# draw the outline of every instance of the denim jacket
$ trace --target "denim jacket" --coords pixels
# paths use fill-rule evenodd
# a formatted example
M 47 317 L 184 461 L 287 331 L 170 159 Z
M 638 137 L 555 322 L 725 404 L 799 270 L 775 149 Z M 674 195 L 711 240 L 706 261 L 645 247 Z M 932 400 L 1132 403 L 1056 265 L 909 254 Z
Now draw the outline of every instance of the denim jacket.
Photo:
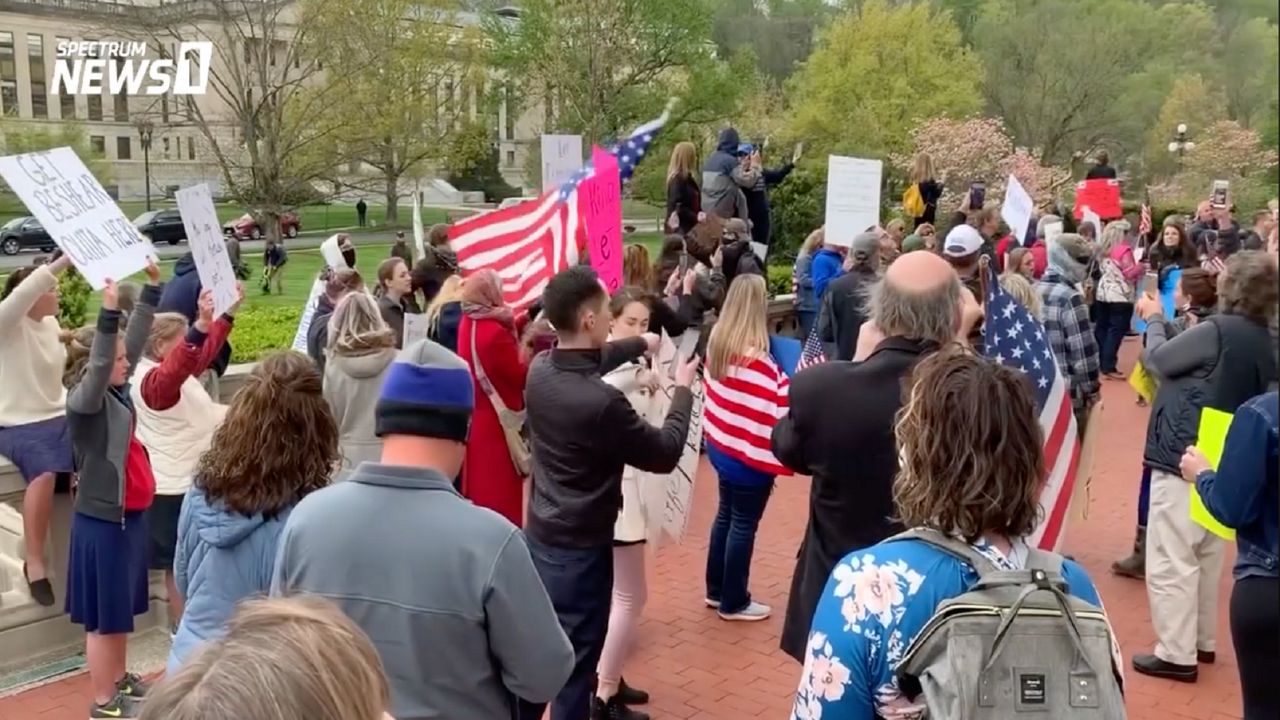
M 1197 475 L 1196 484 L 1207 509 L 1220 522 L 1237 530 L 1237 560 L 1233 573 L 1235 580 L 1252 577 L 1280 578 L 1280 488 L 1277 483 L 1280 442 L 1280 403 L 1276 390 L 1255 397 L 1241 406 L 1234 415 L 1217 471 L 1207 470 Z
M 815 292 L 811 268 L 814 255 L 804 254 L 797 257 L 793 271 L 793 277 L 796 290 L 795 307 L 798 312 L 817 312 L 820 308 Z

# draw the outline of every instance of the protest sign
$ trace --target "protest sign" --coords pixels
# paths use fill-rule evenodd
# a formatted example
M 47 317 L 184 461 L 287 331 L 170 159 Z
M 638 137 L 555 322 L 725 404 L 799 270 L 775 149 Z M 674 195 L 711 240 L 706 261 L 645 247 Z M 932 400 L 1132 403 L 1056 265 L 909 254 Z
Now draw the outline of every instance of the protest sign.
M 664 476 L 637 471 L 637 479 L 648 528 L 648 541 L 653 551 L 657 550 L 663 535 L 678 543 L 682 539 L 687 526 L 702 437 L 702 410 L 705 394 L 700 378 L 692 387 L 693 399 L 689 429 L 684 450 L 676 469 Z M 644 417 L 652 425 L 661 426 L 665 420 L 675 388 L 674 373 L 677 363 L 687 358 L 697 342 L 698 332 L 683 333 L 679 347 L 664 335 L 652 368 L 659 378 L 659 386 Z M 687 344 L 690 351 L 683 350 Z
M 335 270 L 350 268 L 342 254 L 339 242 L 339 235 L 335 234 L 323 241 L 320 247 L 321 254 L 327 266 Z
M 611 295 L 622 286 L 622 260 L 620 174 L 617 158 L 595 146 L 593 150 L 593 175 L 581 184 L 583 215 L 587 233 L 590 264 L 594 268 Z
M 319 279 L 315 279 L 306 302 L 291 348 L 302 353 L 307 353 L 307 336 L 317 308 L 318 300 L 324 291 L 325 283 Z
M 404 318 L 402 347 L 409 347 L 412 343 L 428 338 L 428 329 L 427 315 L 424 313 L 405 313 Z
M 106 279 L 122 280 L 144 268 L 154 255 L 152 246 L 136 229 L 72 149 L 63 147 L 55 149 L 0 158 L 0 173 L 15 193 L 94 289 L 103 289 Z
M 552 189 L 558 188 L 570 179 L 575 172 L 583 167 L 582 137 L 578 135 L 543 135 L 541 139 L 542 183 L 541 187 L 544 193 Z
M 1010 228 L 1015 238 L 1022 244 L 1027 233 L 1034 211 L 1034 201 L 1014 175 L 1009 175 L 1005 196 L 1001 210 L 1001 216 Z
M 1119 182 L 1114 179 L 1092 179 L 1082 181 L 1077 184 L 1074 211 L 1074 216 L 1077 221 L 1083 220 L 1083 209 L 1087 207 L 1093 209 L 1101 218 L 1108 219 L 1120 218 L 1123 214 Z
M 414 192 L 412 228 L 413 232 L 415 254 L 414 255 L 415 262 L 425 256 L 425 233 L 421 213 L 422 209 L 421 204 L 420 193 Z
M 1100 238 L 1103 227 L 1103 222 L 1100 216 L 1087 206 L 1083 206 L 1081 216 L 1081 223 L 1091 223 L 1095 231 L 1095 238 Z
M 1233 417 L 1230 413 L 1207 407 L 1202 409 L 1196 444 L 1196 446 L 1205 456 L 1214 470 L 1218 468 L 1224 450 L 1227 433 Z M 1225 540 L 1234 541 L 1236 535 L 1235 531 L 1219 522 L 1206 508 L 1195 483 L 1190 483 L 1190 516 L 1194 522 Z
M 1050 242 L 1060 235 L 1064 233 L 1064 224 L 1061 222 L 1052 222 L 1045 225 L 1045 243 Z
M 236 303 L 239 297 L 235 273 L 226 251 L 225 240 L 222 234 L 208 186 L 201 184 L 176 191 L 176 200 L 185 230 L 189 247 L 196 265 L 202 288 L 212 291 L 215 314 L 220 316 Z
M 850 247 L 855 236 L 879 224 L 882 169 L 882 161 L 830 155 L 829 159 L 825 213 L 825 241 L 830 244 L 846 247 Z

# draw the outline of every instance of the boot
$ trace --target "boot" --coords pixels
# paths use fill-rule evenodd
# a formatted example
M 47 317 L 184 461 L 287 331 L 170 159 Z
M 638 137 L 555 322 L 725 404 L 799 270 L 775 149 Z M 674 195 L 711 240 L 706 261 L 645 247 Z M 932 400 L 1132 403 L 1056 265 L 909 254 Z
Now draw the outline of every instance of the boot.
M 1141 580 L 1145 578 L 1145 561 L 1146 527 L 1138 526 L 1136 532 L 1135 541 L 1132 555 L 1113 563 L 1111 567 L 1112 572 L 1117 575 Z
M 616 696 L 606 702 L 597 697 L 592 697 L 592 705 L 591 720 L 650 720 L 650 716 L 646 713 L 634 710 L 621 703 Z

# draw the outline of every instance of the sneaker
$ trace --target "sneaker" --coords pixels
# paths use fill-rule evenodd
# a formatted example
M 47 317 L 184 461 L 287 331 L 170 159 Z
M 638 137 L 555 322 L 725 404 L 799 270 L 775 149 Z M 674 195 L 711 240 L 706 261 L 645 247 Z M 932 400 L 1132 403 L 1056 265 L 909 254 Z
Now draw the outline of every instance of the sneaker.
M 606 702 L 597 697 L 593 698 L 590 720 L 650 720 L 650 716 L 646 713 L 634 710 L 619 702 L 616 696 Z
M 1199 650 L 1197 653 L 1197 662 L 1201 664 L 1214 664 L 1216 661 L 1216 651 L 1207 651 Z
M 118 692 L 107 704 L 94 704 L 91 709 L 89 717 L 93 719 L 107 719 L 136 718 L 140 709 L 137 702 L 129 699 Z
M 723 620 L 732 621 L 755 622 L 767 619 L 771 613 L 771 608 L 767 605 L 755 601 L 751 601 L 748 606 L 739 611 L 732 613 L 726 613 L 722 611 L 718 613 L 719 617 Z
M 625 705 L 644 705 L 648 703 L 650 699 L 650 695 L 645 691 L 633 688 L 627 685 L 624 677 L 620 681 L 618 689 L 614 697 L 617 701 Z
M 704 601 L 705 606 L 712 609 L 720 609 L 720 601 L 707 597 Z
M 1136 672 L 1144 675 L 1187 683 L 1195 683 L 1198 678 L 1198 669 L 1196 665 L 1182 665 L 1166 662 L 1153 654 L 1134 656 L 1132 663 L 1133 667 Z
M 150 688 L 150 684 L 144 681 L 136 674 L 127 672 L 117 684 L 117 690 L 119 695 L 127 699 L 142 699 L 146 697 Z

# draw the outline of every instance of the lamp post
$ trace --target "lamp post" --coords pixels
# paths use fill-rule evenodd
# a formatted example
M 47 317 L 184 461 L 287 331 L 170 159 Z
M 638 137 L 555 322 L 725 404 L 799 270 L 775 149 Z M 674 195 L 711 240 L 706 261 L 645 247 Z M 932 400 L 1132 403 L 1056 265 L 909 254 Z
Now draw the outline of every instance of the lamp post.
M 149 152 L 152 140 L 154 127 L 150 121 L 144 120 L 137 124 L 144 161 L 144 181 L 145 207 L 146 211 L 151 211 L 150 173 L 149 164 Z
M 1176 129 L 1174 140 L 1168 144 L 1168 152 L 1178 154 L 1179 170 L 1181 170 L 1185 153 L 1195 149 L 1195 142 L 1188 140 L 1188 126 L 1184 123 L 1180 123 Z

